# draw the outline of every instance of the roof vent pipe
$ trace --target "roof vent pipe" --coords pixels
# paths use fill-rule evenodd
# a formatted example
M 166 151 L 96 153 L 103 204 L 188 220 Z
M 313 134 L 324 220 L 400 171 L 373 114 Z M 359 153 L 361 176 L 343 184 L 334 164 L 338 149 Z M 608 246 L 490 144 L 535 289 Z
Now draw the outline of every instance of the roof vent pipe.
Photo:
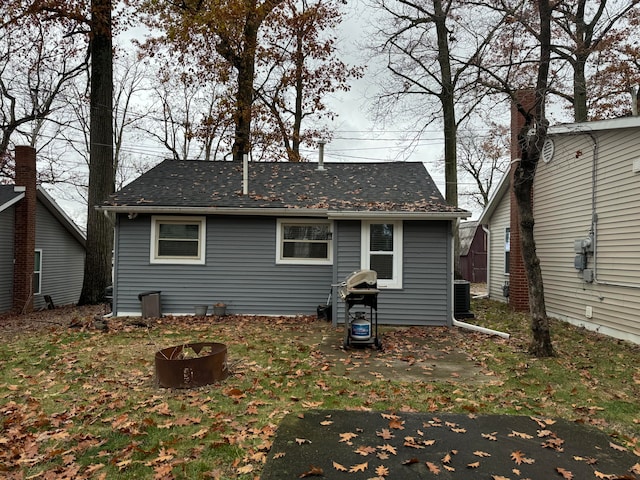
M 319 141 L 319 155 L 317 171 L 321 171 L 325 170 L 324 165 L 324 147 L 326 143 L 325 141 Z
M 244 154 L 243 157 L 243 181 L 242 183 L 243 195 L 248 195 L 248 154 Z

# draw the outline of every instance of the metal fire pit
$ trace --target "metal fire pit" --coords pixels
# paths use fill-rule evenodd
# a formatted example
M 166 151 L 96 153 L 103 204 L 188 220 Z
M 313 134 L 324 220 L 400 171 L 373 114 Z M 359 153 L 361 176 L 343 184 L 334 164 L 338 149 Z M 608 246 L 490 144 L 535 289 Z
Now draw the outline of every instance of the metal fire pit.
M 169 347 L 158 351 L 155 356 L 156 378 L 160 387 L 171 388 L 194 388 L 218 382 L 226 379 L 229 375 L 227 364 L 227 348 L 225 344 L 209 342 L 202 342 Z

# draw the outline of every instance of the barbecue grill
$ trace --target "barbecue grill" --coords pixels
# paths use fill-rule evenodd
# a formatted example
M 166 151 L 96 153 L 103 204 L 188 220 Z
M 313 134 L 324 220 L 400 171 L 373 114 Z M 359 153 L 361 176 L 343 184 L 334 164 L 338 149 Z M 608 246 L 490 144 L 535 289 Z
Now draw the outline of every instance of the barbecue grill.
M 343 345 L 346 349 L 351 345 L 373 345 L 380 349 L 382 345 L 378 337 L 378 327 L 377 298 L 379 291 L 377 287 L 377 273 L 372 270 L 359 270 L 351 273 L 338 287 L 338 294 L 345 303 L 345 333 Z

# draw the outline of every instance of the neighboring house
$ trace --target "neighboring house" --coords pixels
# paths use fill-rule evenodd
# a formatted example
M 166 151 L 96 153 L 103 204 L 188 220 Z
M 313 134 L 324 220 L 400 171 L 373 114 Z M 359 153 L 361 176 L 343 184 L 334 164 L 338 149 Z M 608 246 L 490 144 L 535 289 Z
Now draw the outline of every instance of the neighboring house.
M 487 280 L 487 240 L 486 233 L 480 224 L 476 222 L 462 222 L 459 226 L 460 248 L 460 272 L 463 279 L 473 283 L 485 283 Z
M 255 162 L 248 163 L 166 160 L 115 194 L 100 209 L 115 213 L 114 316 L 141 315 L 140 292 L 161 291 L 162 314 L 193 314 L 196 305 L 226 302 L 228 313 L 280 315 L 315 314 L 318 305 L 326 303 L 331 286 L 343 281 L 349 273 L 362 269 L 377 270 L 380 292 L 378 300 L 380 324 L 448 325 L 452 323 L 453 297 L 452 222 L 470 216 L 469 212 L 447 205 L 422 163 L 331 163 L 327 164 Z M 344 307 L 333 288 L 334 321 L 342 322 Z
M 487 235 L 486 241 L 487 245 L 487 292 L 490 298 L 502 301 L 508 301 L 510 270 L 510 234 L 511 230 L 510 213 L 510 175 L 508 171 L 502 178 L 498 186 L 477 222 L 481 226 L 487 225 L 490 231 Z
M 618 338 L 640 343 L 640 183 L 640 116 L 616 119 L 554 126 L 549 128 L 549 139 L 544 146 L 542 158 L 537 168 L 533 192 L 535 225 L 534 234 L 543 277 L 547 315 Z M 478 221 L 489 225 L 489 294 L 492 298 L 503 299 L 502 285 L 510 283 L 510 304 L 515 296 L 522 297 L 521 289 L 513 290 L 514 280 L 524 278 L 521 257 L 514 252 L 514 241 L 509 245 L 509 229 L 514 232 L 518 225 L 513 219 L 515 204 L 510 196 L 508 174 Z M 510 267 L 505 265 L 511 249 Z M 529 302 L 525 291 L 524 302 Z
M 36 187 L 35 166 L 35 151 L 29 147 L 16 147 L 16 185 L 0 185 L 0 313 L 11 311 L 20 313 L 46 307 L 45 295 L 50 296 L 56 306 L 77 303 L 82 287 L 85 253 L 85 237 L 75 224 L 42 188 Z

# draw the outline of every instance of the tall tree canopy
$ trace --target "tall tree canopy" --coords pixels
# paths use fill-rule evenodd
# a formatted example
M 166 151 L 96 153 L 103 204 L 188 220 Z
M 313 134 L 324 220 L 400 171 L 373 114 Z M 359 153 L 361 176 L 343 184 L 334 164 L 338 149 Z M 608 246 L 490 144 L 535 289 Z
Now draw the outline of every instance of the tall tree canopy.
M 8 153 L 12 145 L 18 143 L 27 144 L 38 149 L 50 141 L 56 130 L 53 122 L 47 123 L 53 113 L 64 108 L 66 94 L 72 82 L 85 73 L 88 59 L 86 30 L 87 24 L 79 5 L 74 2 L 67 2 L 64 12 L 49 7 L 42 2 L 22 0 L 6 0 L 0 10 L 0 176 L 13 177 L 12 164 Z M 52 168 L 43 170 L 50 174 L 42 180 L 53 181 L 55 176 Z
M 234 125 L 232 155 L 236 161 L 249 153 L 273 159 L 284 158 L 295 161 L 301 160 L 300 145 L 304 142 L 311 144 L 318 135 L 325 135 L 321 126 L 313 125 L 306 130 L 302 126 L 303 119 L 314 118 L 317 122 L 323 115 L 331 116 L 324 103 L 325 96 L 338 90 L 348 90 L 348 78 L 360 75 L 359 69 L 351 68 L 337 58 L 335 40 L 330 32 L 341 20 L 338 0 L 320 0 L 312 4 L 306 1 L 282 0 L 216 2 L 212 0 L 196 2 L 159 2 L 143 1 L 142 11 L 147 14 L 147 23 L 162 34 L 146 44 L 147 51 L 154 52 L 163 49 L 184 65 L 188 81 L 199 84 L 223 84 L 235 87 L 233 109 L 228 114 Z M 215 120 L 218 115 L 211 115 L 214 124 L 222 124 Z M 216 108 L 226 108 L 223 101 Z M 252 146 L 258 146 L 257 152 L 252 152 Z

